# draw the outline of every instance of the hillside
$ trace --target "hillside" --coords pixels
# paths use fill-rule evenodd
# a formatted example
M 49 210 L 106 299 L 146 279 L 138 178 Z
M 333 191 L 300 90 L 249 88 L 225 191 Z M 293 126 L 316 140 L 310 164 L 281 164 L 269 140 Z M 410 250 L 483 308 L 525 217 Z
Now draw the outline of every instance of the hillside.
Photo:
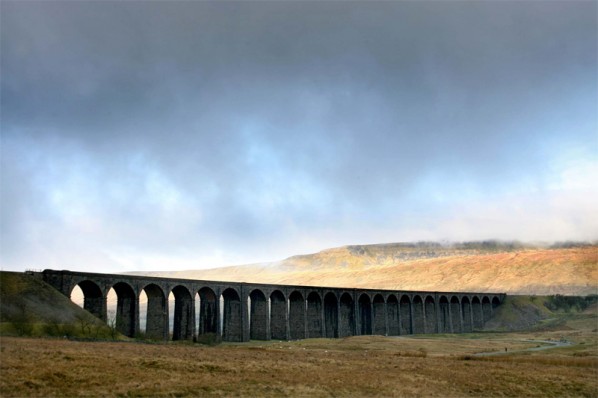
M 1 334 L 71 336 L 80 337 L 105 337 L 114 335 L 105 323 L 80 307 L 51 286 L 39 279 L 27 274 L 21 273 L 0 271 L 0 330 Z
M 475 242 L 462 244 L 444 245 L 432 243 L 346 246 L 322 251 L 314 254 L 296 256 L 277 262 L 226 267 L 203 270 L 148 272 L 138 273 L 147 275 L 196 279 L 308 285 L 323 285 L 337 287 L 355 287 L 405 290 L 505 292 L 509 294 L 546 295 L 560 294 L 569 295 L 585 295 L 598 293 L 598 245 L 549 248 L 510 243 L 504 244 L 493 242 Z

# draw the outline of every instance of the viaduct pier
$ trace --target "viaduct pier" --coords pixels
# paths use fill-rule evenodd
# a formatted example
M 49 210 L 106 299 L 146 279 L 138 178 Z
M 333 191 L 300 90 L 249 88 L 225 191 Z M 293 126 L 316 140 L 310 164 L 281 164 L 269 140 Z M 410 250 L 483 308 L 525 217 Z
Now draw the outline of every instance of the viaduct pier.
M 203 334 L 221 335 L 224 341 L 238 341 L 278 339 L 282 340 L 324 337 L 333 338 L 361 335 L 386 335 L 391 336 L 428 333 L 463 333 L 481 329 L 507 295 L 500 293 L 482 293 L 407 291 L 259 284 L 254 283 L 210 281 L 82 272 L 47 269 L 41 272 L 41 278 L 69 298 L 76 285 L 80 287 L 84 296 L 84 308 L 102 320 L 107 321 L 107 294 L 112 288 L 117 295 L 116 322 L 118 330 L 131 338 L 141 333 L 140 315 L 146 315 L 145 337 L 156 339 L 191 340 Z M 144 291 L 147 297 L 147 314 L 140 314 L 139 296 Z M 174 324 L 169 326 L 169 295 L 174 295 Z M 196 302 L 200 305 L 197 313 Z M 200 319 L 196 323 L 196 313 Z

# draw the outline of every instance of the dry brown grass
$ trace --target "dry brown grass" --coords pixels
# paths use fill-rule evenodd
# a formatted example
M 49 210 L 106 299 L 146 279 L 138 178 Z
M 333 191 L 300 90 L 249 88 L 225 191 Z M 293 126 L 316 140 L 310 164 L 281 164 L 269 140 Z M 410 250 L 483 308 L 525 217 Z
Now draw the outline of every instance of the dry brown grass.
M 487 291 L 517 294 L 551 295 L 555 294 L 584 295 L 595 293 L 598 282 L 598 246 L 564 249 L 525 249 L 520 251 L 482 254 L 474 252 L 467 254 L 457 251 L 452 255 L 438 257 L 401 260 L 388 253 L 377 255 L 356 255 L 343 248 L 327 250 L 316 254 L 288 259 L 272 265 L 252 265 L 229 267 L 210 270 L 201 270 L 149 273 L 156 276 L 213 280 L 224 280 L 265 283 L 327 286 L 336 287 L 353 287 L 406 290 L 455 291 Z
M 478 356 L 466 355 L 455 357 L 459 360 L 470 360 L 490 362 L 503 362 L 516 364 L 521 363 L 544 365 L 556 365 L 570 367 L 577 367 L 594 369 L 594 370 L 598 369 L 598 357 L 590 357 L 589 354 L 582 357 L 575 355 L 571 357 L 559 356 L 537 356 L 531 355 L 525 356 L 515 355 L 493 356 Z
M 0 342 L 1 370 L 0 393 L 1 397 L 46 396 L 325 396 L 434 396 L 451 397 L 474 396 L 581 396 L 594 397 L 598 395 L 598 379 L 596 357 L 591 355 L 583 357 L 542 355 L 535 358 L 527 355 L 466 360 L 457 353 L 467 354 L 498 345 L 512 344 L 511 349 L 522 343 L 503 335 L 480 339 L 463 337 L 409 338 L 362 337 L 337 340 L 318 339 L 295 342 L 256 342 L 208 347 L 196 345 L 89 342 L 44 339 L 2 338 Z

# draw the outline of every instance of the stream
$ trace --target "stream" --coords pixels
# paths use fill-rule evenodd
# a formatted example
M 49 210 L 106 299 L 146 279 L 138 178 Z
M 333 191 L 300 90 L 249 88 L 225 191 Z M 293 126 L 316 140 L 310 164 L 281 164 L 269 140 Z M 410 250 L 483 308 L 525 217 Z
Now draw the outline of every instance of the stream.
M 524 342 L 542 344 L 546 344 L 540 346 L 532 347 L 525 349 L 521 349 L 509 351 L 499 351 L 483 352 L 474 354 L 472 355 L 479 356 L 489 356 L 506 355 L 514 353 L 531 352 L 535 351 L 539 351 L 561 347 L 569 346 L 573 344 L 572 342 L 565 340 L 521 340 Z

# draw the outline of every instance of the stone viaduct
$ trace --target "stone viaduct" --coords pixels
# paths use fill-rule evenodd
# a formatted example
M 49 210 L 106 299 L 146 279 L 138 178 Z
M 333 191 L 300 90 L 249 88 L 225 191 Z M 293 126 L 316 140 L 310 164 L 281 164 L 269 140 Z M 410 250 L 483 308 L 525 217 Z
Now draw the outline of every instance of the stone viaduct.
M 251 283 L 209 281 L 50 270 L 43 270 L 42 279 L 70 298 L 74 286 L 79 286 L 84 293 L 84 308 L 103 320 L 107 321 L 107 296 L 111 288 L 117 295 L 116 326 L 122 334 L 133 337 L 141 332 L 139 296 L 143 290 L 148 297 L 145 337 L 155 339 L 191 340 L 202 334 L 216 334 L 226 341 L 241 341 L 278 339 L 282 340 L 324 337 L 333 338 L 357 335 L 400 335 L 430 333 L 461 333 L 481 329 L 486 321 L 492 317 L 494 309 L 502 303 L 506 295 L 501 293 L 482 293 L 406 291 L 257 284 Z M 174 295 L 174 323 L 169 325 L 169 293 Z M 199 297 L 199 326 L 196 331 L 196 296 Z

